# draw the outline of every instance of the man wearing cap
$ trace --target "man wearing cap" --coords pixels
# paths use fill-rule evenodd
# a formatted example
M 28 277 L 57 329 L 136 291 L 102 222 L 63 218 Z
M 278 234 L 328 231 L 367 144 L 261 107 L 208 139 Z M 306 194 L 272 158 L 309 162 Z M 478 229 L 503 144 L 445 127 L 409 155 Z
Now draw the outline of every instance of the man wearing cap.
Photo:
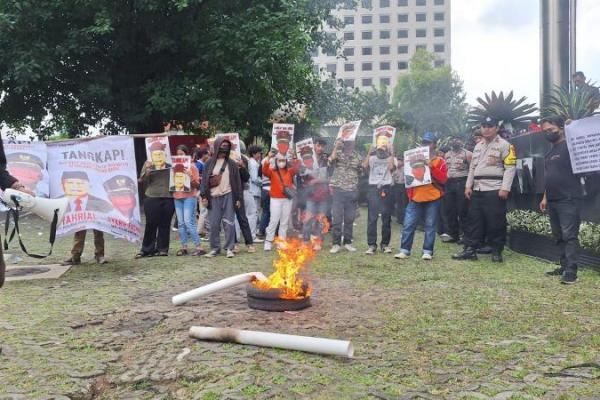
M 14 176 L 18 177 L 21 183 L 34 192 L 37 185 L 42 178 L 42 171 L 45 167 L 41 159 L 35 155 L 23 152 L 15 152 L 7 155 L 8 171 Z
M 443 185 L 447 182 L 448 174 L 447 166 L 443 158 L 437 156 L 435 151 L 437 139 L 434 134 L 430 132 L 426 132 L 422 138 L 422 145 L 429 147 L 430 160 L 426 160 L 425 163 L 429 168 L 432 180 L 432 182 L 424 185 L 408 188 L 407 193 L 409 201 L 405 214 L 400 245 L 400 252 L 393 257 L 399 259 L 406 259 L 410 256 L 416 229 L 422 215 L 424 215 L 424 225 L 425 235 L 423 244 L 422 257 L 423 260 L 432 260 L 437 227 L 439 220 L 439 212 L 441 204 L 441 200 L 444 195 L 444 189 Z M 411 160 L 404 160 L 408 162 Z
M 88 174 L 82 171 L 64 171 L 61 180 L 65 196 L 69 199 L 69 203 L 66 212 L 73 213 L 88 211 L 95 211 L 105 213 L 112 211 L 113 208 L 109 202 L 89 194 L 90 188 L 90 184 Z M 81 258 L 84 248 L 86 233 L 85 229 L 74 234 L 74 243 L 71 252 L 71 257 L 63 262 L 63 265 L 77 265 L 81 263 Z M 94 236 L 95 256 L 97 263 L 102 264 L 106 262 L 104 258 L 104 241 L 103 232 L 93 229 Z
M 503 262 L 502 253 L 505 243 L 507 231 L 506 210 L 506 204 L 516 171 L 516 154 L 513 146 L 498 135 L 500 127 L 497 120 L 489 116 L 481 124 L 482 140 L 475 146 L 465 189 L 465 197 L 471 201 L 465 229 L 463 253 L 455 254 L 452 258 L 458 260 L 477 260 L 476 249 L 482 245 L 484 238 L 492 249 L 492 262 Z
M 136 204 L 137 185 L 134 180 L 127 176 L 123 175 L 117 175 L 104 182 L 103 186 L 107 194 L 109 200 L 113 206 L 121 215 L 129 220 L 132 219 Z

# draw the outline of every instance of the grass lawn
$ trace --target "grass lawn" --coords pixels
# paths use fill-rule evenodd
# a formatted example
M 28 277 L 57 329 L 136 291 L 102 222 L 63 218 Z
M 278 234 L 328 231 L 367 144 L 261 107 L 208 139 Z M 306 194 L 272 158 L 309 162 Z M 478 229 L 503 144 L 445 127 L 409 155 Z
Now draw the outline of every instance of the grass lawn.
M 459 247 L 437 242 L 434 260 L 429 263 L 418 258 L 422 235 L 418 234 L 412 259 L 400 261 L 387 254 L 366 255 L 366 211 L 355 229 L 357 253 L 342 252 L 334 256 L 323 250 L 310 268 L 314 280 L 313 307 L 297 313 L 268 313 L 247 309 L 244 287 L 218 293 L 176 308 L 169 303 L 172 295 L 227 276 L 257 270 L 270 274 L 272 253 L 241 254 L 235 259 L 174 257 L 179 244 L 172 241 L 170 257 L 132 259 L 138 247 L 120 240 L 107 239 L 107 266 L 94 265 L 92 239 L 89 234 L 83 265 L 74 267 L 60 279 L 8 283 L 0 292 L 0 398 L 45 399 L 49 398 L 100 399 L 255 399 L 269 398 L 352 399 L 357 398 L 388 399 L 599 399 L 600 395 L 600 272 L 589 269 L 581 270 L 576 286 L 561 286 L 556 278 L 543 276 L 553 265 L 506 250 L 504 265 L 492 264 L 486 255 L 477 262 L 455 262 L 449 258 Z M 352 340 L 356 356 L 354 360 L 232 344 L 198 342 L 186 335 L 191 325 L 229 327 Z M 23 221 L 24 241 L 32 251 L 43 252 L 47 236 L 46 224 L 32 217 Z M 41 263 L 59 262 L 68 256 L 72 238 L 59 238 L 53 255 Z M 392 245 L 397 248 L 400 227 L 394 223 Z M 8 252 L 20 254 L 15 243 Z M 27 258 L 20 263 L 37 263 Z

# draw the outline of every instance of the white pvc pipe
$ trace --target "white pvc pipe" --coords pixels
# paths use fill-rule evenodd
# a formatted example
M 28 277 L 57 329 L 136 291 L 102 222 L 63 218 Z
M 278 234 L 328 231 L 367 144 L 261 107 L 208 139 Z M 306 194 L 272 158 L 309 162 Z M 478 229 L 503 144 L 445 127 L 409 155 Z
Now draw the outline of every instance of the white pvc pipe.
M 252 281 L 253 279 L 264 280 L 268 279 L 260 272 L 251 272 L 248 273 L 237 275 L 194 289 L 172 297 L 172 303 L 175 305 L 180 305 L 200 297 L 225 289 Z
M 347 357 L 352 358 L 354 354 L 354 350 L 350 341 L 346 341 L 330 339 L 300 336 L 274 333 L 223 328 L 192 326 L 189 332 L 190 337 L 202 340 L 229 342 L 266 347 L 270 347 L 321 354 Z

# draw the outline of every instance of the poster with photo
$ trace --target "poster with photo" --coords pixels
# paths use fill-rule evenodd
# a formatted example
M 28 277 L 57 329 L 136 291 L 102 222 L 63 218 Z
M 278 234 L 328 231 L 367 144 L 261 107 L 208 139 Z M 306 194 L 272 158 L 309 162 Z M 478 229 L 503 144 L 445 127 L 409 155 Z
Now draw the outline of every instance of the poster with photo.
M 301 160 L 302 165 L 308 170 L 310 171 L 318 169 L 319 165 L 312 137 L 307 139 L 303 140 L 296 143 L 296 151 L 297 159 Z
M 172 163 L 171 157 L 171 153 L 168 138 L 167 136 L 162 136 L 160 137 L 150 137 L 145 139 L 147 158 L 147 160 L 151 161 L 153 165 L 155 170 L 160 170 L 170 168 Z
M 169 189 L 170 192 L 191 192 L 191 179 L 187 172 L 190 170 L 191 164 L 191 156 L 173 156 L 172 159 L 173 164 L 170 170 L 170 174 Z
M 231 142 L 231 149 L 229 158 L 238 162 L 241 160 L 241 155 L 239 133 L 220 133 L 215 136 L 215 139 L 221 137 L 225 138 Z M 214 141 L 213 143 L 213 149 L 214 147 Z
M 389 146 L 393 145 L 396 133 L 396 128 L 389 126 L 380 126 L 382 127 L 375 128 L 373 132 L 373 139 L 372 143 L 374 148 L 386 148 Z
M 95 139 L 82 139 L 48 143 L 48 170 L 53 172 L 50 176 L 50 198 L 68 197 L 69 204 L 62 222 L 57 229 L 57 236 L 69 235 L 82 230 L 95 229 L 131 241 L 139 241 L 141 229 L 140 211 L 137 184 L 136 165 L 133 138 L 129 136 L 108 136 Z
M 46 168 L 47 160 L 47 151 L 45 142 L 33 142 L 29 143 L 5 143 L 4 146 L 7 162 L 7 169 L 10 174 L 16 178 L 26 187 L 35 193 L 39 197 L 48 198 L 50 193 L 49 182 L 49 175 Z
M 420 147 L 414 149 L 408 150 L 404 152 L 404 157 L 405 163 L 404 167 L 405 183 L 406 188 L 418 187 L 432 183 L 431 173 L 428 164 L 430 160 L 430 151 L 429 147 Z
M 289 150 L 293 149 L 294 127 L 296 127 L 292 124 L 284 124 L 274 123 L 272 130 L 272 135 L 271 148 L 276 148 L 280 154 L 288 155 Z
M 355 141 L 360 127 L 361 121 L 357 121 L 349 122 L 341 126 L 338 132 L 337 139 L 340 139 L 344 141 Z

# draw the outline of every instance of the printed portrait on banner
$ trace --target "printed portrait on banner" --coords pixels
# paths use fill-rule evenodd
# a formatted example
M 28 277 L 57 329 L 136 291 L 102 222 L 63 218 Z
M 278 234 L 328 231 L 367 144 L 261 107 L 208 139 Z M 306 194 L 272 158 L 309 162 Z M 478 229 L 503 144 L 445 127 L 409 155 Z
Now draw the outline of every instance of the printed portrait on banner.
M 170 176 L 169 191 L 174 192 L 191 192 L 191 179 L 189 173 L 191 165 L 191 156 L 173 156 L 172 158 L 173 164 L 170 172 Z
M 432 182 L 431 174 L 429 166 L 430 156 L 430 151 L 429 147 L 420 147 L 414 149 L 408 150 L 404 152 L 404 157 L 405 165 L 404 163 L 405 186 L 408 188 L 426 185 Z
M 290 149 L 292 149 L 294 136 L 294 132 L 295 126 L 292 124 L 284 124 L 274 123 L 272 129 L 272 135 L 271 148 L 276 148 L 280 154 L 287 155 Z
M 10 174 L 16 178 L 25 186 L 36 194 L 36 196 L 48 198 L 50 193 L 49 184 L 49 176 L 46 168 L 47 158 L 47 152 L 45 142 L 33 142 L 31 143 L 5 143 L 4 146 L 7 162 L 7 169 Z

